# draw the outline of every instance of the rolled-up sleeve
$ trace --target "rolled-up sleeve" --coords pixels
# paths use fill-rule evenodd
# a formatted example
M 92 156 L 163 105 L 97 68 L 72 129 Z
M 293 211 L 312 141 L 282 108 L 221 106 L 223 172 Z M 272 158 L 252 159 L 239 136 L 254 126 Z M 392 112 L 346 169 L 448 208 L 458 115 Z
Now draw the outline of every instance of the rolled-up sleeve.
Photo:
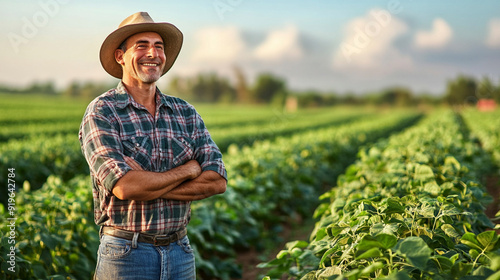
M 96 178 L 100 185 L 105 187 L 108 192 L 111 192 L 116 182 L 128 172 L 131 168 L 124 161 L 123 149 L 121 143 L 119 134 L 107 118 L 94 112 L 90 112 L 85 115 L 80 128 L 79 137 L 82 151 L 90 168 L 91 174 Z
M 194 157 L 200 164 L 202 171 L 207 171 L 209 170 L 214 171 L 221 175 L 223 178 L 227 180 L 227 173 L 224 164 L 222 160 L 222 154 L 216 144 L 212 139 L 210 134 L 203 121 L 200 115 L 196 113 L 195 131 L 193 136 L 196 146 L 194 153 Z

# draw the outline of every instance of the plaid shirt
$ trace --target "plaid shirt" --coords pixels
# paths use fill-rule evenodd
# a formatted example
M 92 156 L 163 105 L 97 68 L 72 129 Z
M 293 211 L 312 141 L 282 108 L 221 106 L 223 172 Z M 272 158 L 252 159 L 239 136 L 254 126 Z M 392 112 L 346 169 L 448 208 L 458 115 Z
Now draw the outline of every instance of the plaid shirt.
M 145 107 L 135 101 L 126 91 L 121 81 L 116 89 L 111 90 L 98 97 L 89 104 L 80 127 L 79 138 L 83 153 L 89 165 L 93 188 L 94 212 L 96 224 L 116 227 L 127 230 L 163 234 L 172 233 L 187 225 L 190 219 L 190 202 L 171 200 L 160 198 L 148 201 L 121 200 L 112 194 L 114 184 L 132 168 L 124 162 L 124 156 L 132 157 L 141 165 L 144 170 L 161 172 L 169 170 L 183 164 L 192 159 L 197 159 L 203 171 L 212 170 L 227 179 L 227 176 L 221 153 L 212 139 L 201 118 L 192 105 L 178 98 L 162 94 L 157 88 L 156 93 L 156 114 L 154 118 Z

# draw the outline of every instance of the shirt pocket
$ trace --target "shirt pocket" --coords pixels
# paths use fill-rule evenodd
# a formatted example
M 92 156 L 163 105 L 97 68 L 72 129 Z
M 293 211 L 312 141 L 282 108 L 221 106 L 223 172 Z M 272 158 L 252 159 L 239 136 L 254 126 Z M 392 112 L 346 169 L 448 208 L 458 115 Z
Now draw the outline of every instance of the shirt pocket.
M 130 157 L 136 161 L 141 165 L 144 170 L 151 170 L 152 165 L 151 164 L 152 159 L 151 158 L 153 145 L 151 140 L 149 136 L 145 135 L 146 136 L 137 136 L 122 138 L 122 140 L 124 151 L 124 155 Z
M 173 161 L 174 167 L 184 164 L 189 161 L 193 159 L 194 151 L 193 146 L 191 143 L 191 139 L 187 138 L 183 136 L 179 136 L 170 139 L 173 156 Z

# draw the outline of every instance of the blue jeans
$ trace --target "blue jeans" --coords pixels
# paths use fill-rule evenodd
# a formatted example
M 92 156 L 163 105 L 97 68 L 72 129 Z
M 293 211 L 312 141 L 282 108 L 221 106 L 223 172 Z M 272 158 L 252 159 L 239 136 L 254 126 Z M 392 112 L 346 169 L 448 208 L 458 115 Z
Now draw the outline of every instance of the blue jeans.
M 142 279 L 167 280 L 187 279 L 192 280 L 196 279 L 195 264 L 195 258 L 187 236 L 178 241 L 165 246 L 155 246 L 152 244 L 133 241 L 106 235 L 102 235 L 98 253 L 95 279 L 100 280 Z

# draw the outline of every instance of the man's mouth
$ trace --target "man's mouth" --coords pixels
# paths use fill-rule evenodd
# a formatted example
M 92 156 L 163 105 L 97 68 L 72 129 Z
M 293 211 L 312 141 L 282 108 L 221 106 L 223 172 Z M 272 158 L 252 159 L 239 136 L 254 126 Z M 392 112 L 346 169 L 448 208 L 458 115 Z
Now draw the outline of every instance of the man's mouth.
M 143 66 L 156 67 L 160 65 L 156 63 L 142 63 Z

